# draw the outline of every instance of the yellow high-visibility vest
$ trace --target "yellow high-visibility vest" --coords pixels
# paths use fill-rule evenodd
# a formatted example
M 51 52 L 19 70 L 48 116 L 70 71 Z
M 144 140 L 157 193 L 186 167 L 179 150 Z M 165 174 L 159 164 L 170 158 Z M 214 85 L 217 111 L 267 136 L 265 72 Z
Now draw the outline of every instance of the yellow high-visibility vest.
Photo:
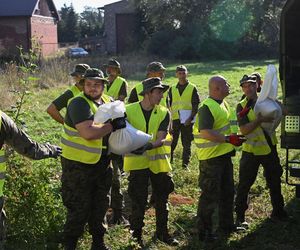
M 170 134 L 168 135 L 163 146 L 151 150 L 147 150 L 143 155 L 125 154 L 124 159 L 124 170 L 126 171 L 146 169 L 149 168 L 152 172 L 156 174 L 162 172 L 169 172 L 172 170 L 171 165 L 169 159 L 171 140 Z M 139 102 L 135 102 L 126 106 L 126 112 L 128 121 L 132 126 L 141 131 L 146 132 L 146 123 L 142 109 Z M 152 142 L 156 141 L 158 132 L 159 126 L 166 116 L 168 111 L 167 108 L 160 105 L 156 105 L 152 111 L 148 126 L 148 133 L 152 135 Z
M 196 86 L 190 83 L 188 83 L 183 92 L 181 96 L 178 89 L 176 86 L 177 85 L 172 86 L 170 92 L 171 90 L 172 96 L 172 103 L 170 107 L 171 112 L 172 116 L 172 120 L 176 120 L 180 118 L 179 115 L 179 110 L 192 110 L 192 96 L 194 88 L 196 88 Z
M 244 136 L 248 139 L 243 143 L 242 148 L 242 150 L 247 152 L 252 153 L 255 155 L 266 155 L 270 153 L 271 149 L 266 139 L 263 131 L 261 127 L 259 126 L 250 133 Z M 250 122 L 256 119 L 256 116 L 252 108 L 250 110 L 247 115 L 248 118 Z M 275 133 L 271 136 L 272 145 L 273 144 L 274 146 L 277 142 L 277 139 Z M 247 98 L 244 98 L 240 103 L 243 109 L 246 106 L 247 102 Z
M 104 93 L 111 97 L 115 100 L 117 100 L 119 97 L 119 93 L 123 83 L 124 81 L 126 84 L 126 80 L 123 78 L 119 76 L 118 75 L 111 85 L 109 89 L 108 88 L 107 84 L 105 84 Z
M 68 89 L 72 92 L 73 96 L 74 97 L 81 93 L 82 91 L 75 85 L 72 86 Z
M 88 164 L 93 164 L 97 163 L 100 159 L 103 147 L 102 142 L 102 138 L 93 140 L 87 140 L 81 137 L 77 129 L 71 127 L 64 123 L 64 132 L 61 139 L 62 155 L 64 158 L 75 161 Z M 95 114 L 98 108 L 95 103 L 90 100 L 82 93 L 75 97 L 70 100 L 70 101 L 76 98 L 82 98 L 88 103 L 93 114 Z M 103 94 L 102 99 L 104 103 L 110 102 L 110 98 Z
M 3 149 L 0 149 L 0 197 L 4 196 L 3 195 L 3 188 L 5 181 L 6 169 L 6 165 L 5 161 L 6 161 L 5 157 L 5 153 Z M 0 110 L 0 130 L 1 132 L 2 120 L 2 113 Z
M 213 142 L 202 138 L 198 130 L 198 119 L 202 119 L 197 116 L 197 119 L 195 124 L 193 133 L 194 135 L 194 139 L 197 149 L 196 151 L 198 160 L 205 160 L 223 155 L 230 152 L 234 150 L 234 146 L 229 143 L 225 143 Z M 207 98 L 202 102 L 201 106 L 206 105 L 209 109 L 214 119 L 214 124 L 212 130 L 217 131 L 223 135 L 227 135 L 231 134 L 230 125 L 230 120 L 231 112 L 229 106 L 225 100 L 220 104 L 211 98 Z

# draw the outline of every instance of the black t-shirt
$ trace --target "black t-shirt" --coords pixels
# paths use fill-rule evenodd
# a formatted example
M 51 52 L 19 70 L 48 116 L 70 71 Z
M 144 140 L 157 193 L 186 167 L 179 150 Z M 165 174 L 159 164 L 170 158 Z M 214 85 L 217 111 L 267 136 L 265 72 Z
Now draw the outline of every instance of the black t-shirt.
M 73 99 L 73 94 L 71 90 L 66 90 L 63 94 L 56 98 L 52 103 L 54 104 L 58 111 L 60 111 L 62 109 L 67 107 L 68 102 L 72 97 Z
M 138 96 L 136 88 L 133 88 L 130 93 L 128 100 L 128 103 L 132 103 L 140 101 L 138 99 Z
M 170 113 L 168 112 L 165 117 L 164 119 L 159 126 L 158 131 L 163 131 L 168 132 L 170 124 Z M 140 105 L 146 122 L 146 133 L 148 133 L 148 126 L 153 109 L 148 111 L 143 109 L 141 105 L 140 103 Z

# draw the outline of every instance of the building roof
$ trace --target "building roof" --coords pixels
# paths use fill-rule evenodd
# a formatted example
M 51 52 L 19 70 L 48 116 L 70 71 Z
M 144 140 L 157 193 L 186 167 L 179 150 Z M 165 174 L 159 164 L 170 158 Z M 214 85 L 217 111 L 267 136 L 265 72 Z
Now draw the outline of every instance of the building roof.
M 0 3 L 1 4 L 0 11 L 0 17 L 19 16 L 33 16 L 35 10 L 40 0 L 1 0 Z M 47 0 L 48 5 L 49 3 L 49 8 L 51 8 L 52 9 L 54 14 L 52 15 L 58 19 L 59 19 L 59 15 L 54 4 L 52 0 Z

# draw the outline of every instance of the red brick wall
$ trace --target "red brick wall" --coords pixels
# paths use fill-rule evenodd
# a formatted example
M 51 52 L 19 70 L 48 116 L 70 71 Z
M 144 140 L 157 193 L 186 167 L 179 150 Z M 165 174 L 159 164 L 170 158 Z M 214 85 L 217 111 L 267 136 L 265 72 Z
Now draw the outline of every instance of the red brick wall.
M 23 50 L 28 50 L 29 45 L 28 32 L 28 18 L 22 17 L 0 17 L 0 55 L 5 54 L 16 54 L 18 50 L 17 50 L 16 46 L 21 46 L 25 49 Z
M 42 51 L 42 55 L 45 56 L 50 55 L 56 52 L 58 48 L 57 26 L 55 19 L 48 17 L 37 16 L 33 16 L 31 19 L 31 37 L 38 40 L 40 44 Z

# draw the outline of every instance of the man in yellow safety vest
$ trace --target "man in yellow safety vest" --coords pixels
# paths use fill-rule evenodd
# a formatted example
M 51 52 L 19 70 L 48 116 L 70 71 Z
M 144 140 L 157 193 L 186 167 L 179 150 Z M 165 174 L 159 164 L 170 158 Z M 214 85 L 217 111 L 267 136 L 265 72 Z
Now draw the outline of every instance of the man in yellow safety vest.
M 225 78 L 221 76 L 213 76 L 209 81 L 209 97 L 202 102 L 198 112 L 198 119 L 194 129 L 194 138 L 197 148 L 197 156 L 199 160 L 199 166 L 200 172 L 199 181 L 199 185 L 202 191 L 199 199 L 198 210 L 198 234 L 200 241 L 211 241 L 215 240 L 217 236 L 213 233 L 213 226 L 212 217 L 217 208 L 219 213 L 219 230 L 228 233 L 237 230 L 243 230 L 243 228 L 238 228 L 234 225 L 233 214 L 234 185 L 233 174 L 233 165 L 231 159 L 235 154 L 234 146 L 241 146 L 244 140 L 242 136 L 234 134 L 236 131 L 231 131 L 230 121 L 232 114 L 230 107 L 224 98 L 229 95 L 229 88 L 230 86 Z
M 86 69 L 90 68 L 90 66 L 86 64 L 77 64 L 75 67 L 74 71 L 70 74 L 73 78 L 75 82 L 75 84 L 73 85 L 62 94 L 53 101 L 48 107 L 46 111 L 54 120 L 62 124 L 64 123 L 64 118 L 61 114 L 60 111 L 64 108 L 66 108 L 69 100 L 80 93 L 81 93 L 83 87 L 82 85 L 83 81 L 81 81 Z
M 179 136 L 181 133 L 181 141 L 183 146 L 182 157 L 182 168 L 188 168 L 188 166 L 191 154 L 191 143 L 193 139 L 193 132 L 194 118 L 196 115 L 198 110 L 198 106 L 200 101 L 197 89 L 195 85 L 189 82 L 187 78 L 188 74 L 187 68 L 183 65 L 181 65 L 176 67 L 176 76 L 178 80 L 178 83 L 170 88 L 168 95 L 169 106 L 171 111 L 172 123 L 172 134 L 173 138 L 171 148 L 171 163 L 173 162 L 173 158 L 174 152 L 178 142 Z
M 239 181 L 235 203 L 235 210 L 237 217 L 237 223 L 246 227 L 249 226 L 245 219 L 245 212 L 248 207 L 248 193 L 256 178 L 260 164 L 264 167 L 264 174 L 270 194 L 273 210 L 271 214 L 271 219 L 276 220 L 282 220 L 288 218 L 287 212 L 284 209 L 284 201 L 281 192 L 281 176 L 283 172 L 278 155 L 276 147 L 277 140 L 275 131 L 271 136 L 260 126 L 263 123 L 273 122 L 273 118 L 262 116 L 261 114 L 255 115 L 253 109 L 258 97 L 257 76 L 253 75 L 248 76 L 244 75 L 240 81 L 240 85 L 245 96 L 237 106 L 238 122 L 241 131 L 247 139 L 242 148 L 242 155 L 239 168 Z
M 83 92 L 70 100 L 64 122 L 64 132 L 61 139 L 62 149 L 62 155 L 61 159 L 62 167 L 62 196 L 63 202 L 67 209 L 67 216 L 64 228 L 64 239 L 65 249 L 75 249 L 79 238 L 83 233 L 85 224 L 88 223 L 89 227 L 89 231 L 92 236 L 92 249 L 99 249 L 104 250 L 109 249 L 104 243 L 104 234 L 106 230 L 104 223 L 104 218 L 109 204 L 109 191 L 111 187 L 112 171 L 110 165 L 110 158 L 108 154 L 108 135 L 115 130 L 126 127 L 125 118 L 118 118 L 107 123 L 103 124 L 95 124 L 93 120 L 95 112 L 100 105 L 111 101 L 110 97 L 103 94 L 104 89 L 104 85 L 107 81 L 100 70 L 92 68 L 87 70 L 84 75 L 84 79 Z
M 132 237 L 141 245 L 143 245 L 142 234 L 142 229 L 144 225 L 144 217 L 148 193 L 148 184 L 150 178 L 153 194 L 155 200 L 156 220 L 156 238 L 172 246 L 179 243 L 169 235 L 167 226 L 168 218 L 168 196 L 174 189 L 174 185 L 170 175 L 171 167 L 170 162 L 168 157 L 169 153 L 170 141 L 167 140 L 167 137 L 170 124 L 170 116 L 167 108 L 159 104 L 163 97 L 163 93 L 169 89 L 167 85 L 162 84 L 161 79 L 157 77 L 149 78 L 143 81 L 143 90 L 139 94 L 143 96 L 143 101 L 133 103 L 126 106 L 126 112 L 129 123 L 139 130 L 153 135 L 152 140 L 148 143 L 130 154 L 126 154 L 124 158 L 124 170 L 129 172 L 129 178 L 128 191 L 132 204 L 132 213 L 130 219 L 130 227 L 132 231 Z

